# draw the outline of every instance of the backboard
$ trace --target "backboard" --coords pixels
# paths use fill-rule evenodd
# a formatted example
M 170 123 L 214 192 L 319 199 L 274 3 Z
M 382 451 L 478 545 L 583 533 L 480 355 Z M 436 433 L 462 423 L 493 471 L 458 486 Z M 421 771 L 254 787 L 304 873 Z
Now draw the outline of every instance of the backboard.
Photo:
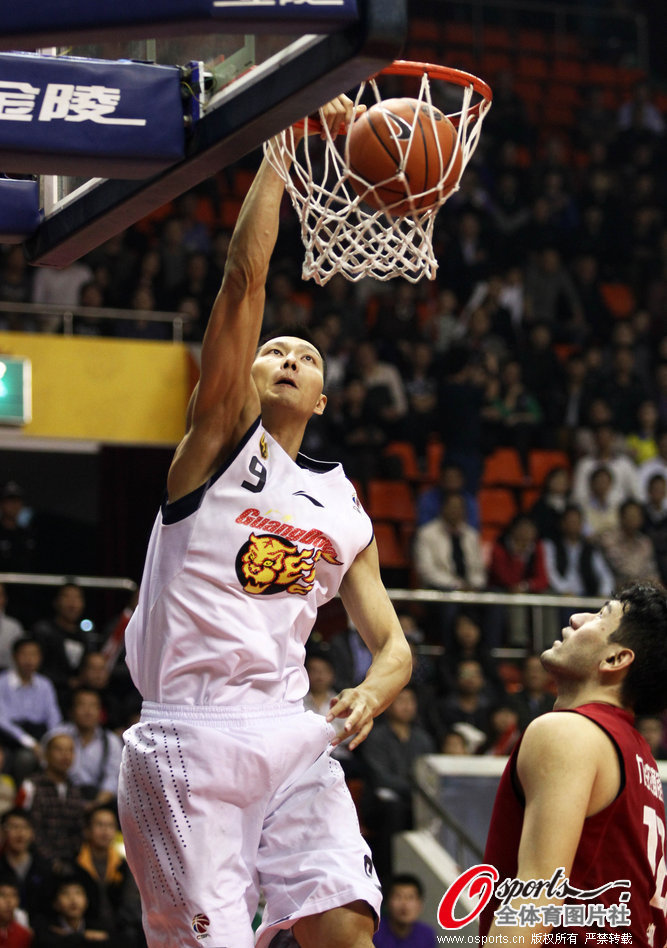
M 185 36 L 161 26 L 154 38 L 113 39 L 104 31 L 99 41 L 49 47 L 44 51 L 97 59 L 146 61 L 169 65 L 201 64 L 207 79 L 208 96 L 202 112 L 187 136 L 184 159 L 148 179 L 128 180 L 46 175 L 40 181 L 44 221 L 23 245 L 32 264 L 63 268 L 129 226 L 259 146 L 266 139 L 316 109 L 336 94 L 350 90 L 400 55 L 407 28 L 406 0 L 311 0 L 299 3 L 269 0 L 228 0 L 226 7 L 236 14 L 242 6 L 244 18 L 230 21 L 230 32 L 213 31 Z M 160 0 L 152 7 L 169 6 L 171 0 Z M 267 7 L 276 8 L 269 18 Z

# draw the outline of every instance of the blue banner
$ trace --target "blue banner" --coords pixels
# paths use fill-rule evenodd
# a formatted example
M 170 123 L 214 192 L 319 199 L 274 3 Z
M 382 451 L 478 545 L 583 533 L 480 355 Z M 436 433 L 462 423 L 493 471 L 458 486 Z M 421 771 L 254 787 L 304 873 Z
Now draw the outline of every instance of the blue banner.
M 0 243 L 19 243 L 36 230 L 41 221 L 38 181 L 28 179 L 13 179 L 0 176 Z
M 247 32 L 323 33 L 341 29 L 358 18 L 357 0 L 135 0 L 131 3 L 120 3 L 116 0 L 33 0 L 28 4 L 14 4 L 7 0 L 3 3 L 0 49 L 35 48 L 59 42 L 90 41 L 104 38 L 105 33 L 114 32 L 114 37 L 182 35 L 186 28 L 192 33 L 233 32 L 235 28 Z
M 0 55 L 0 169 L 10 173 L 50 173 L 112 178 L 143 178 L 165 169 L 183 157 L 185 146 L 184 119 L 179 70 L 175 67 L 131 62 L 117 62 L 69 57 L 55 57 L 16 53 Z

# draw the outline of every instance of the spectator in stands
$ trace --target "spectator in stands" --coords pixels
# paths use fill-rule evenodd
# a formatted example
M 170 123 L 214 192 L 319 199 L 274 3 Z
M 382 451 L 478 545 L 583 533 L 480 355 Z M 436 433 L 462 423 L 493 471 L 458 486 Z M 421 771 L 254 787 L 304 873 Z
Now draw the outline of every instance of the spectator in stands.
M 617 454 L 614 449 L 614 428 L 608 424 L 601 424 L 594 431 L 595 446 L 591 455 L 581 457 L 575 466 L 573 478 L 573 500 L 583 509 L 590 499 L 591 493 L 590 475 L 594 469 L 604 466 L 611 476 L 610 504 L 619 504 L 629 498 L 637 498 L 639 494 L 638 478 L 636 465 L 625 455 Z
M 82 588 L 73 582 L 66 582 L 58 591 L 53 601 L 53 616 L 49 619 L 40 620 L 33 628 L 33 634 L 42 647 L 44 659 L 42 667 L 43 673 L 54 682 L 62 708 L 66 706 L 70 689 L 76 685 L 76 676 L 84 654 L 95 647 L 97 640 L 92 624 L 87 622 L 84 630 L 83 623 L 85 600 Z
M 600 262 L 598 257 L 589 252 L 581 252 L 574 261 L 572 268 L 572 272 L 575 288 L 581 302 L 585 315 L 587 330 L 587 341 L 593 340 L 599 344 L 606 343 L 610 336 L 613 323 L 612 317 L 602 291 L 602 281 L 600 277 Z M 585 251 L 587 247 L 578 248 Z
M 372 843 L 375 866 L 381 881 L 386 883 L 392 871 L 391 842 L 394 833 L 412 828 L 412 789 L 411 778 L 415 761 L 420 756 L 434 752 L 435 744 L 431 736 L 416 723 L 418 707 L 415 692 L 409 686 L 399 693 L 363 744 L 362 754 L 367 770 L 372 799 L 368 804 L 367 822 L 373 832 Z
M 7 614 L 8 597 L 5 585 L 0 582 L 0 669 L 6 669 L 12 664 L 12 646 L 17 639 L 24 637 L 25 633 L 22 625 L 18 620 Z
M 7 812 L 15 806 L 16 796 L 16 784 L 13 776 L 7 772 L 8 768 L 6 762 L 6 751 L 0 743 L 0 816 Z
M 639 468 L 639 476 L 641 484 L 641 465 L 655 458 L 658 454 L 657 437 L 659 417 L 657 407 L 653 401 L 647 399 L 640 404 L 637 413 L 637 421 L 634 429 L 627 437 L 627 442 L 630 455 Z
M 70 712 L 70 723 L 63 724 L 54 732 L 69 735 L 74 742 L 75 756 L 69 774 L 71 779 L 88 803 L 88 809 L 115 801 L 117 794 L 122 742 L 118 735 L 101 725 L 102 706 L 99 694 L 95 690 L 80 688 L 75 691 L 72 697 Z
M 388 437 L 398 437 L 402 432 L 401 425 L 407 413 L 408 407 L 404 384 L 398 369 L 390 363 L 381 361 L 378 356 L 377 348 L 371 341 L 365 340 L 358 345 L 354 354 L 352 369 L 362 381 L 369 396 L 377 400 L 381 423 Z
M 521 664 L 521 688 L 511 696 L 511 703 L 517 712 L 519 729 L 523 731 L 531 721 L 540 715 L 553 710 L 555 695 L 550 689 L 550 677 L 544 668 L 538 655 L 527 655 Z
M 545 539 L 544 546 L 546 570 L 551 590 L 564 596 L 584 596 L 607 597 L 612 594 L 614 587 L 614 578 L 601 553 L 593 544 L 586 539 L 583 532 L 584 526 L 582 513 L 576 505 L 569 505 L 565 510 L 561 518 L 559 535 L 554 539 Z M 563 618 L 563 625 L 569 620 L 569 615 Z
M 471 660 L 477 662 L 481 667 L 485 681 L 485 695 L 490 702 L 495 701 L 505 692 L 498 670 L 498 665 L 484 639 L 481 623 L 477 614 L 467 610 L 461 610 L 454 620 L 453 633 L 437 665 L 437 674 L 441 695 L 447 695 L 456 688 L 456 673 L 461 661 Z
M 542 410 L 537 400 L 524 384 L 520 362 L 511 358 L 501 367 L 500 389 L 490 408 L 496 412 L 496 430 L 500 445 L 516 448 L 528 481 L 529 475 L 529 450 L 537 445 L 540 423 L 542 419 Z
M 516 593 L 541 593 L 548 588 L 543 542 L 538 535 L 536 526 L 531 517 L 520 513 L 493 545 L 489 570 L 489 585 L 497 590 Z M 525 645 L 528 633 L 528 617 L 526 607 L 512 605 L 507 608 L 507 619 L 511 644 Z M 499 625 L 503 625 L 504 613 L 503 607 L 494 607 L 489 610 L 489 621 L 494 626 L 493 641 L 500 639 Z
M 453 692 L 438 701 L 436 709 L 437 733 L 439 740 L 448 729 L 457 724 L 466 724 L 480 732 L 480 744 L 489 727 L 489 711 L 491 706 L 482 667 L 478 661 L 470 659 L 463 659 L 456 668 Z
M 430 436 L 434 433 L 437 427 L 435 412 L 437 404 L 437 384 L 432 347 L 427 342 L 417 341 L 410 347 L 408 364 L 405 381 L 405 389 L 408 405 L 406 420 L 406 428 L 419 458 L 423 459 L 426 454 L 426 446 Z
M 614 529 L 618 526 L 620 502 L 612 500 L 613 495 L 612 491 L 613 485 L 612 474 L 606 465 L 602 464 L 592 470 L 589 476 L 589 485 L 588 500 L 581 507 L 584 524 L 584 533 L 594 544 L 599 544 L 601 537 L 609 531 Z
M 555 416 L 559 442 L 570 452 L 574 447 L 573 440 L 574 429 L 583 426 L 586 414 L 590 392 L 587 382 L 587 371 L 586 362 L 578 352 L 573 352 L 565 363 L 565 377 L 562 385 L 555 394 L 553 404 L 553 412 Z
M 128 948 L 138 948 L 144 941 L 141 929 L 141 913 L 139 893 L 126 861 L 119 851 L 118 843 L 119 826 L 115 811 L 108 806 L 99 806 L 86 814 L 83 844 L 77 858 L 77 876 L 85 887 L 91 911 L 98 924 Z
M 85 887 L 75 876 L 64 876 L 57 881 L 52 906 L 52 912 L 44 914 L 35 925 L 35 938 L 32 948 L 82 948 L 91 942 L 97 942 L 112 948 L 118 948 L 109 938 L 109 932 L 102 928 L 100 924 L 89 915 L 89 905 Z
M 580 344 L 585 341 L 588 329 L 583 308 L 573 281 L 563 263 L 559 250 L 553 245 L 542 250 L 535 262 L 528 266 L 526 277 L 526 306 L 529 319 L 534 322 L 543 322 L 552 327 L 555 342 Z
M 363 680 L 371 664 L 371 654 L 355 627 L 348 623 L 345 629 L 333 636 L 329 643 L 329 654 L 335 670 L 335 686 L 338 691 L 355 686 Z
M 521 736 L 521 731 L 519 725 L 519 715 L 510 698 L 506 698 L 503 702 L 491 707 L 489 714 L 489 724 L 486 739 L 478 750 L 478 754 L 484 756 L 508 756 Z
M 665 131 L 665 120 L 661 112 L 652 100 L 650 85 L 646 82 L 639 82 L 634 87 L 631 99 L 621 105 L 618 112 L 618 127 L 621 132 L 648 132 L 658 137 L 663 136 Z
M 667 759 L 667 749 L 665 746 L 665 726 L 662 718 L 658 715 L 646 715 L 636 718 L 636 727 L 639 732 L 645 739 L 649 745 L 653 756 L 656 761 Z
M 21 638 L 15 642 L 12 649 L 13 667 L 0 674 L 0 732 L 6 745 L 14 747 L 12 771 L 18 783 L 36 768 L 43 756 L 39 742 L 46 732 L 60 724 L 62 718 L 53 684 L 48 678 L 38 673 L 42 659 L 41 647 L 35 639 Z
M 19 808 L 14 808 L 3 814 L 0 822 L 2 830 L 2 847 L 0 851 L 0 878 L 12 878 L 18 887 L 20 908 L 27 914 L 28 919 L 32 921 L 43 907 L 53 876 L 49 862 L 35 851 L 35 834 L 29 813 Z
M 552 430 L 557 426 L 560 420 L 558 413 L 559 397 L 564 385 L 564 373 L 562 364 L 554 350 L 552 328 L 543 323 L 533 323 L 528 330 L 528 338 L 521 352 L 520 363 L 522 380 L 528 393 L 537 400 L 544 423 Z
M 464 735 L 454 727 L 444 733 L 439 746 L 439 752 L 444 755 L 459 756 L 468 756 L 471 752 Z
M 612 358 L 612 365 L 610 373 L 603 377 L 600 388 L 600 395 L 606 399 L 611 408 L 614 428 L 626 436 L 634 430 L 639 409 L 648 394 L 646 385 L 636 370 L 636 357 L 633 349 L 627 346 L 615 348 Z
M 385 913 L 380 921 L 378 930 L 373 937 L 373 945 L 377 948 L 428 948 L 436 948 L 436 936 L 433 928 L 419 920 L 423 907 L 424 892 L 422 883 L 418 877 L 411 874 L 399 874 L 391 879 L 385 892 Z
M 0 943 L 7 948 L 30 948 L 33 941 L 33 932 L 15 918 L 19 907 L 19 891 L 14 879 L 0 876 Z
M 110 674 L 107 660 L 101 652 L 88 652 L 84 656 L 81 664 L 77 681 L 77 687 L 96 692 L 99 697 L 102 708 L 102 725 L 112 730 L 117 730 L 123 726 L 130 710 L 137 710 L 137 705 L 130 700 L 122 700 L 116 689 L 110 686 Z
M 644 515 L 641 505 L 636 500 L 627 500 L 619 507 L 619 526 L 606 532 L 600 538 L 600 546 L 614 574 L 616 588 L 620 588 L 634 581 L 660 581 L 653 543 L 643 531 Z
M 5 483 L 0 494 L 0 570 L 8 572 L 33 572 L 36 564 L 36 542 L 34 534 L 26 520 L 25 494 L 22 488 L 16 481 L 10 480 Z
M 417 498 L 417 526 L 421 526 L 439 516 L 445 494 L 454 493 L 462 494 L 465 500 L 466 516 L 466 522 L 475 529 L 479 529 L 479 512 L 476 494 L 466 490 L 464 474 L 460 466 L 450 463 L 445 463 L 442 467 L 436 485 L 420 492 Z
M 656 444 L 657 450 L 656 455 L 644 461 L 639 467 L 638 475 L 639 485 L 639 498 L 645 501 L 648 499 L 649 491 L 649 485 L 651 478 L 657 474 L 661 474 L 667 480 L 667 430 L 661 430 L 657 433 L 656 440 Z
M 450 493 L 444 497 L 439 517 L 418 528 L 416 533 L 414 550 L 415 566 L 420 584 L 427 587 L 444 590 L 461 589 L 482 589 L 486 583 L 486 573 L 479 532 L 466 523 L 465 497 L 460 493 Z
M 334 687 L 335 675 L 335 669 L 328 652 L 315 646 L 308 654 L 305 664 L 309 682 L 309 690 L 304 699 L 304 708 L 325 717 L 328 713 L 333 700 L 337 693 Z M 332 754 L 340 763 L 348 777 L 360 776 L 360 769 L 357 758 L 344 744 L 340 744 L 334 750 Z M 341 719 L 334 719 L 332 726 L 339 738 L 343 733 L 345 721 Z
M 29 267 L 26 257 L 21 246 L 10 246 L 0 263 L 0 300 L 5 302 L 22 304 L 30 302 L 32 277 L 35 272 L 34 268 Z M 31 332 L 35 330 L 36 324 L 33 317 L 18 313 L 3 313 L 0 319 L 0 325 L 3 330 Z
M 667 583 L 667 479 L 663 473 L 654 473 L 648 481 L 648 501 L 643 505 L 644 521 L 644 531 L 652 541 L 657 564 L 662 582 Z
M 464 347 L 457 347 L 447 353 L 438 395 L 438 417 L 440 425 L 440 435 L 446 446 L 445 463 L 458 465 L 464 472 L 466 490 L 476 494 L 481 477 L 483 463 L 482 448 L 482 423 L 480 413 L 485 397 L 486 376 L 484 370 L 472 360 Z
M 32 284 L 31 302 L 38 303 L 73 306 L 78 305 L 81 289 L 83 285 L 93 279 L 93 273 L 89 266 L 81 260 L 59 269 L 41 266 L 35 273 Z M 40 319 L 41 328 L 45 331 L 56 331 L 60 329 L 60 316 L 45 316 Z
M 539 536 L 544 539 L 553 539 L 560 534 L 560 523 L 562 516 L 570 501 L 571 489 L 571 478 L 569 469 L 561 465 L 551 468 L 544 481 L 539 496 L 530 510 L 530 515 L 535 523 Z
M 74 742 L 69 735 L 56 733 L 44 739 L 45 771 L 25 780 L 18 791 L 17 805 L 29 813 L 35 834 L 35 849 L 38 855 L 47 862 L 52 870 L 60 872 L 73 867 L 82 839 L 85 801 L 78 787 L 73 784 L 69 776 L 69 772 L 74 760 Z
M 388 440 L 380 405 L 384 397 L 378 388 L 372 395 L 361 378 L 349 377 L 345 384 L 339 405 L 332 404 L 328 418 L 323 419 L 329 439 L 332 443 L 331 455 L 341 459 L 349 478 L 366 482 L 381 473 L 381 453 Z

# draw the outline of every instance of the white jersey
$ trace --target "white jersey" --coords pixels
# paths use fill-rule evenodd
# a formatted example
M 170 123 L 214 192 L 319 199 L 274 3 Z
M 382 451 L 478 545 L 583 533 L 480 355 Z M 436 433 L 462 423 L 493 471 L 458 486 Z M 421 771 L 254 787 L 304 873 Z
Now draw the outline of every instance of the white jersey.
M 302 700 L 309 689 L 304 667 L 305 645 L 320 606 L 335 595 L 349 566 L 372 539 L 372 526 L 340 464 L 310 461 L 301 455 L 295 463 L 257 420 L 219 471 L 203 486 L 160 510 L 151 535 L 138 604 L 126 631 L 127 663 L 134 682 L 145 701 L 193 706 L 267 703 Z

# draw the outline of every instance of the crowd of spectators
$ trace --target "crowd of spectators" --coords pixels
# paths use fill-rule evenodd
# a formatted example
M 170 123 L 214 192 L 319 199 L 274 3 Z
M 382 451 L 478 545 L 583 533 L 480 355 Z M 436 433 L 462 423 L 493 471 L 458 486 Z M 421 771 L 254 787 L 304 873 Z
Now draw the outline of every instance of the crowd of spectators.
M 434 588 L 608 596 L 613 588 L 637 577 L 667 579 L 667 225 L 664 187 L 665 121 L 643 85 L 618 113 L 594 97 L 570 133 L 546 134 L 531 122 L 507 74 L 494 83 L 495 99 L 472 165 L 436 222 L 434 239 L 439 268 L 435 282 L 350 283 L 336 276 L 324 287 L 301 284 L 299 224 L 287 205 L 267 289 L 266 329 L 305 322 L 328 357 L 328 409 L 307 431 L 305 451 L 317 457 L 341 459 L 361 490 L 374 478 L 401 476 L 386 446 L 398 440 L 410 442 L 422 467 L 434 440 L 446 448 L 439 481 L 418 493 L 411 575 L 416 585 Z M 69 936 L 141 947 L 138 896 L 117 843 L 115 802 L 122 731 L 138 714 L 138 697 L 122 668 L 122 619 L 103 634 L 84 620 L 84 594 L 74 583 L 56 594 L 51 615 L 35 616 L 22 589 L 0 590 L 0 812 L 0 930 L 30 925 L 36 947 L 74 943 Z M 413 680 L 354 755 L 341 746 L 338 755 L 351 780 L 362 778 L 365 796 L 359 805 L 383 879 L 391 875 L 390 835 L 411 825 L 410 765 L 422 752 L 507 754 L 528 722 L 551 707 L 550 685 L 535 655 L 523 659 L 520 681 L 507 682 L 491 652 L 496 646 L 532 647 L 529 615 L 521 605 L 474 612 L 448 605 L 431 613 L 424 633 L 412 614 L 401 617 L 415 651 Z M 90 315 L 75 320 L 75 333 L 157 339 L 169 336 L 168 325 L 134 319 L 96 320 L 93 307 L 188 313 L 189 342 L 199 342 L 222 275 L 230 234 L 222 222 L 225 201 L 245 186 L 253 157 L 236 170 L 225 171 L 62 271 L 29 269 L 19 248 L 0 247 L 0 300 L 90 306 Z M 486 545 L 478 502 L 485 458 L 501 445 L 516 449 L 529 487 L 529 454 L 536 448 L 560 449 L 570 461 L 550 473 L 537 498 Z M 311 708 L 324 712 L 333 693 L 363 676 L 371 657 L 354 629 L 348 628 L 314 648 L 308 663 Z M 30 571 L 35 539 L 22 514 L 22 487 L 9 481 L 0 492 L 0 570 Z M 55 318 L 29 316 L 3 313 L 0 328 L 19 331 L 57 331 Z M 659 758 L 666 756 L 662 719 L 639 722 Z M 424 659 L 423 639 L 437 645 L 441 657 Z M 624 306 L 611 291 L 622 287 Z

